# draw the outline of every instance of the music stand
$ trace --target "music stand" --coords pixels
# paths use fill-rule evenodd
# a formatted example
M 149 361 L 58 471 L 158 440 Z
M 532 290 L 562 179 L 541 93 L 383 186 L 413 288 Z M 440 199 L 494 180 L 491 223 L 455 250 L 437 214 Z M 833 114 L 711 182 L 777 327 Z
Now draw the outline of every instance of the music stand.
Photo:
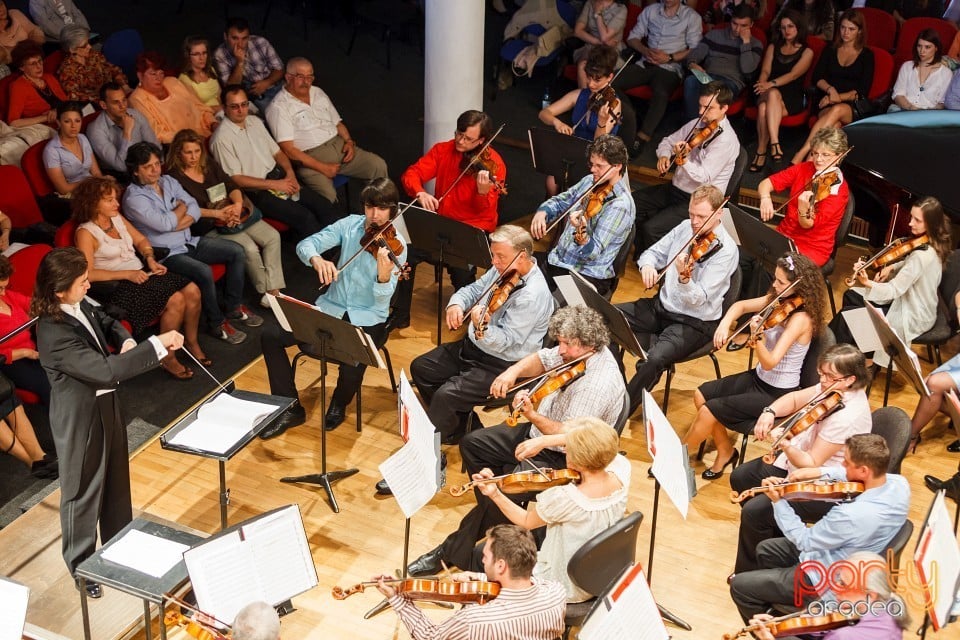
M 728 208 L 742 249 L 756 258 L 769 273 L 773 273 L 778 258 L 788 252 L 796 252 L 796 245 L 792 240 L 735 205 L 729 203 Z
M 569 275 L 580 294 L 583 304 L 601 314 L 605 320 L 611 336 L 618 345 L 642 361 L 646 361 L 646 355 L 622 311 L 617 308 L 597 292 L 594 287 L 577 272 L 570 270 Z M 572 303 L 568 300 L 568 304 Z
M 312 306 L 285 296 L 277 296 L 277 301 L 298 341 L 318 347 L 321 375 L 321 473 L 281 478 L 281 482 L 318 484 L 326 491 L 332 509 L 336 514 L 340 511 L 331 485 L 338 480 L 359 473 L 357 468 L 328 472 L 326 454 L 326 381 L 327 359 L 334 359 L 340 363 L 378 366 L 378 357 L 370 339 L 361 329 L 349 323 L 324 313 Z
M 886 379 L 883 406 L 887 405 L 894 362 L 922 397 L 926 397 L 931 395 L 918 364 L 916 356 L 895 332 L 880 311 L 869 302 L 865 302 L 865 306 L 878 335 L 883 349 L 891 359 L 886 368 Z
M 538 173 L 556 177 L 559 192 L 566 191 L 571 185 L 571 176 L 575 177 L 572 182 L 589 173 L 589 165 L 586 151 L 590 142 L 574 136 L 562 134 L 553 129 L 539 128 L 528 128 L 528 134 L 533 166 Z
M 488 239 L 485 231 L 460 221 L 437 214 L 416 206 L 411 206 L 406 209 L 402 217 L 410 237 L 410 244 L 430 254 L 431 259 L 436 262 L 442 274 L 437 283 L 437 347 L 441 341 L 443 306 L 442 293 L 443 289 L 442 270 L 444 265 L 464 269 L 475 267 L 490 268 L 492 263 Z

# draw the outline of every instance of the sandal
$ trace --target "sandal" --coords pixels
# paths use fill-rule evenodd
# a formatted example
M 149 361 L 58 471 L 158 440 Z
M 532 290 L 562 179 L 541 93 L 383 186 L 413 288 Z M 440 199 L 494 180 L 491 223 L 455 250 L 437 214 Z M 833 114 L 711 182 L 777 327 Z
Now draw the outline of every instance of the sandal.
M 202 358 L 197 357 L 192 350 L 188 347 L 184 346 L 184 350 L 194 359 L 201 365 L 205 367 L 209 367 L 212 366 L 213 362 L 212 360 L 206 357 Z
M 749 171 L 755 173 L 760 171 L 764 168 L 766 160 L 767 153 L 763 153 L 757 152 L 754 158 L 749 167 Z
M 185 366 L 181 365 L 183 368 L 179 371 L 175 371 L 169 367 L 167 362 L 161 361 L 161 366 L 163 370 L 176 380 L 183 381 L 190 380 L 194 375 L 194 371 Z
M 781 146 L 779 142 L 772 142 L 770 147 L 771 159 L 775 162 L 780 162 L 783 158 L 783 152 Z

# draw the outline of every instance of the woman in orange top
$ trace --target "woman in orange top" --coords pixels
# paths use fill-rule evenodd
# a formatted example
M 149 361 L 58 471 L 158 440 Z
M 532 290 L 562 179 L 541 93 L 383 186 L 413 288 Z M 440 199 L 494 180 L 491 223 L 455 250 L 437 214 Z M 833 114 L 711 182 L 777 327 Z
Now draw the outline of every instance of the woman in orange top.
M 44 73 L 42 51 L 40 45 L 31 40 L 24 40 L 16 45 L 11 54 L 13 67 L 18 69 L 24 74 L 9 85 L 9 101 L 7 121 L 12 127 L 23 127 L 35 124 L 53 124 L 56 120 L 56 109 L 62 101 L 66 101 L 66 96 L 56 77 L 50 74 Z
M 210 136 L 216 120 L 212 109 L 201 102 L 195 93 L 186 87 L 174 77 L 165 77 L 165 59 L 157 52 L 145 52 L 138 55 L 136 65 L 139 87 L 130 94 L 129 101 L 131 106 L 139 111 L 146 119 L 161 143 L 169 144 L 180 129 L 192 129 L 205 138 Z

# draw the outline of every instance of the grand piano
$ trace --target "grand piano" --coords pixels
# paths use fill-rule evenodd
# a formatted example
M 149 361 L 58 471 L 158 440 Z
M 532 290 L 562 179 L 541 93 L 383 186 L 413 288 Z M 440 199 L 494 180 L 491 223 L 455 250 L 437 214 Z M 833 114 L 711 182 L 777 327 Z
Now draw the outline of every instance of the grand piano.
M 870 222 L 870 243 L 881 247 L 889 237 L 908 236 L 909 204 L 919 197 L 931 195 L 940 199 L 951 219 L 960 225 L 960 111 L 930 110 L 879 115 L 850 124 L 844 128 L 853 149 L 844 161 L 843 171 L 856 200 L 856 216 Z M 892 214 L 899 208 L 895 229 L 891 229 Z

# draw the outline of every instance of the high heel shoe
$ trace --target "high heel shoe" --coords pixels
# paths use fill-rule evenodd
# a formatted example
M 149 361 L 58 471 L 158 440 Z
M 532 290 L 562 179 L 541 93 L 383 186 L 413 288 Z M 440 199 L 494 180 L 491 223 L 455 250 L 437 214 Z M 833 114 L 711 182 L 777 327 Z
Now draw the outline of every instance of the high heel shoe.
M 779 142 L 771 142 L 770 148 L 771 158 L 774 162 L 780 162 L 783 158 L 783 152 L 781 146 Z
M 739 458 L 739 452 L 736 449 L 731 456 L 723 465 L 719 471 L 714 471 L 708 468 L 702 472 L 701 477 L 706 480 L 713 480 L 722 476 L 726 468 L 732 464 L 735 464 Z
M 908 444 L 908 450 L 912 453 L 916 453 L 917 448 L 921 442 L 921 434 L 917 433 L 916 435 L 912 436 Z
M 760 171 L 764 168 L 767 155 L 766 151 L 763 153 L 757 152 L 754 158 L 749 167 L 749 171 L 755 173 Z

